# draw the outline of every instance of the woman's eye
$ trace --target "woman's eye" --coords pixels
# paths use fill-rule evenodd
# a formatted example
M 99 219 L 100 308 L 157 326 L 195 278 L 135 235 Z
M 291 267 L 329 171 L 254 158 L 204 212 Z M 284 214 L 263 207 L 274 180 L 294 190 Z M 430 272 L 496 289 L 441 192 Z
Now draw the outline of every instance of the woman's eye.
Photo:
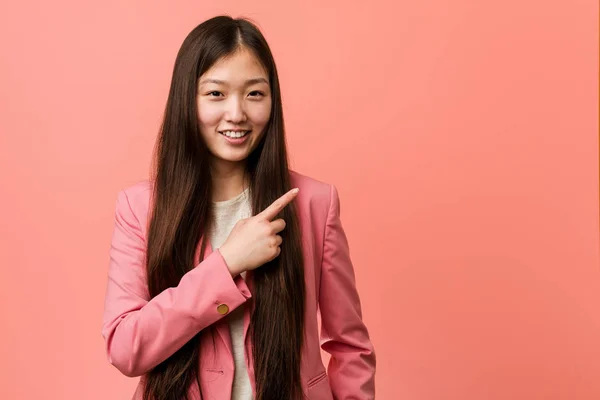
M 211 91 L 213 92 L 209 92 L 208 95 L 211 96 L 217 97 L 221 95 L 222 93 L 218 91 Z
M 257 97 L 265 95 L 262 92 L 258 91 L 253 91 L 249 93 L 249 96 L 253 97 Z

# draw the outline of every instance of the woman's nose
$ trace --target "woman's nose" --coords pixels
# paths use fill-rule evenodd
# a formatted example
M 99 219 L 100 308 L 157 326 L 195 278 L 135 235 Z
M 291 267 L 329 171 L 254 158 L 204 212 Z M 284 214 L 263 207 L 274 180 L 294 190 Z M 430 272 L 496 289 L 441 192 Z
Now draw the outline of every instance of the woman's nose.
M 227 106 L 227 111 L 226 118 L 233 123 L 237 123 L 245 121 L 246 117 L 243 102 L 242 100 L 236 97 L 231 97 L 229 102 Z

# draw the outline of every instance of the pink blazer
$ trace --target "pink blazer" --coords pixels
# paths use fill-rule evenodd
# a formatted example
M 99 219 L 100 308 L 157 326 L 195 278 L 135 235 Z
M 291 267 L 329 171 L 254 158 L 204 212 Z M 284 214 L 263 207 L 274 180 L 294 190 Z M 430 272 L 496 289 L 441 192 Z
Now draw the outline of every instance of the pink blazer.
M 200 344 L 199 378 L 204 399 L 230 400 L 234 373 L 234 366 L 228 322 L 222 304 L 228 305 L 229 313 L 252 297 L 252 274 L 248 272 L 246 282 L 240 277 L 232 278 L 218 249 L 213 251 L 207 242 L 205 258 L 199 262 L 200 245 L 196 254 L 195 267 L 184 276 L 177 287 L 169 288 L 150 300 L 145 277 L 144 259 L 151 185 L 145 180 L 119 192 L 116 203 L 115 226 L 110 249 L 110 260 L 102 330 L 109 362 L 125 375 L 131 377 L 141 376 L 167 358 L 204 328 L 213 324 L 217 330 L 215 350 L 210 337 Z M 361 308 L 347 240 L 340 219 L 340 205 L 336 187 L 291 171 L 292 186 L 301 189 L 295 200 L 299 216 L 305 264 L 306 300 L 305 327 L 305 343 L 302 354 L 301 375 L 304 393 L 311 400 L 374 399 L 375 352 L 361 314 Z M 246 357 L 250 379 L 255 394 L 251 341 L 246 336 L 250 317 L 249 306 L 244 315 Z M 321 349 L 332 355 L 326 370 L 322 361 Z M 196 383 L 189 391 L 190 399 L 199 399 L 199 389 Z M 132 397 L 136 400 L 142 398 L 143 377 Z M 318 314 L 322 323 L 319 333 Z

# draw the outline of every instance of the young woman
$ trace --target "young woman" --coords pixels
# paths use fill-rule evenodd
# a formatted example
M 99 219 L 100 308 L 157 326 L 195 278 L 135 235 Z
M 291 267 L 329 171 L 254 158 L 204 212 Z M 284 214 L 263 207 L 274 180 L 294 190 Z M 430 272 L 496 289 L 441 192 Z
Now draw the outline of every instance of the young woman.
M 347 240 L 340 221 L 340 204 L 336 188 L 288 169 L 279 81 L 270 48 L 256 26 L 246 20 L 220 16 L 200 24 L 187 36 L 176 58 L 169 95 L 156 151 L 152 178 L 122 190 L 117 196 L 115 226 L 111 245 L 103 329 L 108 360 L 126 376 L 142 376 L 133 399 L 154 400 L 209 399 L 217 400 L 374 399 L 375 353 L 362 317 Z M 326 371 L 321 358 L 321 348 L 332 355 Z M 322 324 L 318 331 L 318 310 Z

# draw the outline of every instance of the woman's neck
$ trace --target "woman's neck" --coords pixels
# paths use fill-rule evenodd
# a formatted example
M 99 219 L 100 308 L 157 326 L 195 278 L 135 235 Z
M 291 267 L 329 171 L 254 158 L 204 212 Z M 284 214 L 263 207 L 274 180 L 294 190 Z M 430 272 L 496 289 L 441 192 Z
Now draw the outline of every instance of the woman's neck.
M 249 183 L 246 178 L 245 164 L 231 164 L 219 163 L 211 167 L 212 183 L 212 201 L 224 201 L 235 197 L 243 192 L 247 188 Z

